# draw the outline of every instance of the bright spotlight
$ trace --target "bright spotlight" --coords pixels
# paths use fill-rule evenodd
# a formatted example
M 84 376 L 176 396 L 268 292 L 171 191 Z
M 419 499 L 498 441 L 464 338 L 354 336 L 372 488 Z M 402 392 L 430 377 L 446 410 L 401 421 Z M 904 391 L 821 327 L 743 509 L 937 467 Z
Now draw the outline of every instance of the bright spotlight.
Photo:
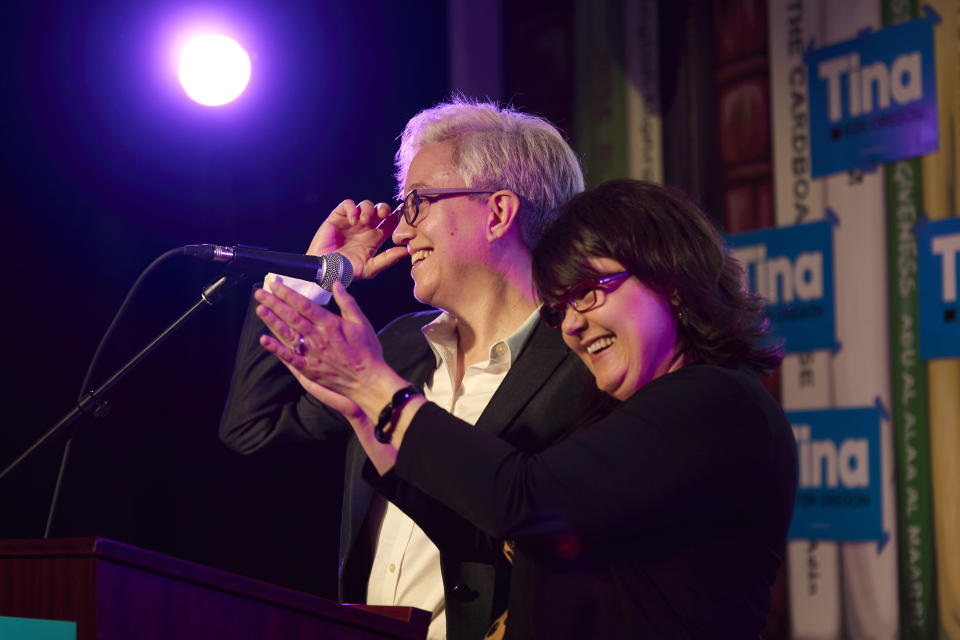
M 242 47 L 235 40 L 223 35 L 207 34 L 193 38 L 186 44 L 181 52 L 178 71 L 180 81 L 186 93 L 192 100 L 207 106 L 220 106 L 237 98 L 244 90 L 250 77 L 251 69 L 250 59 Z

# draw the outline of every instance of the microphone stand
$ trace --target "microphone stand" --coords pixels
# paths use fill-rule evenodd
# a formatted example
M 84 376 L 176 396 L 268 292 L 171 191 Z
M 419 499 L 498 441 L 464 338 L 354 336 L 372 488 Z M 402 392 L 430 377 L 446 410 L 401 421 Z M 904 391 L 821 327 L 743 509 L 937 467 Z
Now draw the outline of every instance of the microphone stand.
M 0 481 L 49 440 L 74 422 L 80 417 L 92 410 L 95 418 L 104 417 L 109 411 L 109 404 L 102 398 L 103 394 L 111 388 L 175 331 L 185 324 L 190 318 L 206 306 L 213 306 L 222 300 L 226 291 L 243 276 L 227 274 L 207 286 L 201 293 L 201 299 L 197 302 L 137 354 L 112 375 L 97 389 L 85 393 L 73 408 L 0 473 Z M 55 505 L 66 462 L 66 453 L 60 467 L 54 498 L 44 537 L 48 536 L 53 516 L 53 506 Z

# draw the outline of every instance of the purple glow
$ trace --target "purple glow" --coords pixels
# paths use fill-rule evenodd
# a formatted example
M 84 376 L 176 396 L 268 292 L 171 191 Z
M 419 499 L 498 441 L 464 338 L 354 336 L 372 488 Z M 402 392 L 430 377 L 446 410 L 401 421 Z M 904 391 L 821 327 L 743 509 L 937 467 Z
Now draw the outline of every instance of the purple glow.
M 241 94 L 249 81 L 251 70 L 250 58 L 241 46 L 234 40 L 224 35 L 206 34 L 192 38 L 183 48 L 180 55 L 178 71 L 179 80 L 188 96 L 193 100 L 205 106 L 220 106 L 233 100 Z

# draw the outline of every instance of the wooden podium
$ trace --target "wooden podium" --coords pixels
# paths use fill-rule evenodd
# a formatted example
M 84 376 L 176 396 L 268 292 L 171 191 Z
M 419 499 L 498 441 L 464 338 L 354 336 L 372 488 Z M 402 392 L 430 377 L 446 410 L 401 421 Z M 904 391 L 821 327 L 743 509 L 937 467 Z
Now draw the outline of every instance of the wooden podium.
M 425 639 L 430 616 L 427 612 L 407 607 L 364 607 L 345 605 L 101 538 L 44 540 L 0 540 L 0 616 L 77 621 L 77 640 L 167 640 L 254 639 L 313 640 L 325 638 L 348 639 Z

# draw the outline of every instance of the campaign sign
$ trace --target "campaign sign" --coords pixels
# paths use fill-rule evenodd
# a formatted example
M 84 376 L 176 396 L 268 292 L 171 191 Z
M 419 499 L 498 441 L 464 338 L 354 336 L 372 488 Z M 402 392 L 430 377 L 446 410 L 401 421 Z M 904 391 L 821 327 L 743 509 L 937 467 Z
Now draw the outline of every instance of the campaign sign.
M 923 18 L 892 26 L 871 34 L 809 52 L 807 57 L 810 110 L 811 175 L 816 177 L 840 171 L 867 167 L 933 152 L 938 149 L 938 127 L 932 20 Z
M 797 442 L 799 479 L 795 508 L 788 535 L 789 539 L 813 539 L 846 541 L 883 540 L 880 459 L 880 409 L 876 407 L 786 412 Z
M 731 248 L 731 255 L 742 263 L 749 290 L 762 296 L 766 302 L 766 312 L 770 320 L 772 337 L 784 339 L 784 349 L 788 352 L 799 352 L 836 347 L 835 331 L 832 224 L 828 221 L 754 231 L 728 236 L 727 241 Z
M 925 360 L 960 356 L 960 320 L 958 316 L 958 279 L 960 263 L 960 217 L 921 224 L 917 230 L 918 252 L 918 280 L 920 351 L 921 358 Z

